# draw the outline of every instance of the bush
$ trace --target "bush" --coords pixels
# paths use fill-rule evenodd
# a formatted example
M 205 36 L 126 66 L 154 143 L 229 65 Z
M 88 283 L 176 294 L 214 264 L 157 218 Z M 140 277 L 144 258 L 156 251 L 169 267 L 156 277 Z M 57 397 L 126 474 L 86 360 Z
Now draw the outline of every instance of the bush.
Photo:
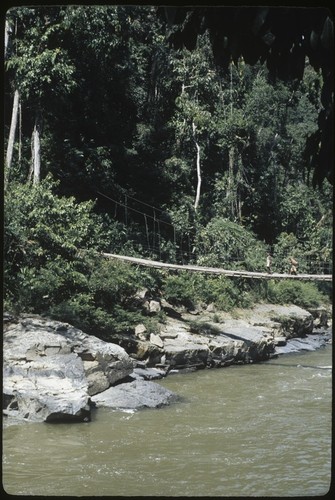
M 80 255 L 77 251 L 91 247 L 101 238 L 101 227 L 92 216 L 93 202 L 76 203 L 74 198 L 57 197 L 52 193 L 55 184 L 49 176 L 37 186 L 11 184 L 6 193 L 4 233 L 4 289 L 5 297 L 24 311 L 43 312 L 52 304 L 62 301 L 86 287 L 87 268 L 84 256 Z
M 162 287 L 162 292 L 165 299 L 169 302 L 174 305 L 184 305 L 187 307 L 193 307 L 195 303 L 196 297 L 196 283 L 198 278 L 200 277 L 185 271 L 183 271 L 176 275 L 171 274 L 167 276 L 165 281 Z
M 77 294 L 67 300 L 50 307 L 48 313 L 51 317 L 61 321 L 70 323 L 77 328 L 81 329 L 87 333 L 93 334 L 98 336 L 104 333 L 114 326 L 112 317 L 105 311 L 95 305 L 93 296 L 88 293 L 84 293 L 80 294 Z
M 243 280 L 238 280 L 234 281 L 223 276 L 214 277 L 196 273 L 192 273 L 184 271 L 176 275 L 168 275 L 163 286 L 163 294 L 167 301 L 175 305 L 182 305 L 189 308 L 194 307 L 199 301 L 206 304 L 213 303 L 221 310 L 229 310 L 235 307 L 249 307 L 252 303 L 252 292 L 249 285 Z
M 327 301 L 327 297 L 319 291 L 318 286 L 312 283 L 297 281 L 288 281 L 273 282 L 269 282 L 268 287 L 268 300 L 273 303 L 282 304 L 294 304 L 304 308 L 312 307 L 316 307 Z

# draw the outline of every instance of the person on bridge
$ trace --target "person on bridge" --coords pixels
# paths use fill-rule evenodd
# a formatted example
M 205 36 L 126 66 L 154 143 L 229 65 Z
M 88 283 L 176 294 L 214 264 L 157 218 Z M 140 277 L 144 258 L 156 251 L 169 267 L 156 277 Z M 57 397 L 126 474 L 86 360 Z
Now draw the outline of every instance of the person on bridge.
M 290 269 L 289 274 L 293 275 L 297 275 L 297 270 L 298 262 L 292 257 L 289 258 L 290 264 Z
M 270 253 L 267 254 L 266 264 L 266 268 L 268 273 L 270 273 L 273 271 L 271 270 L 272 264 L 272 257 Z

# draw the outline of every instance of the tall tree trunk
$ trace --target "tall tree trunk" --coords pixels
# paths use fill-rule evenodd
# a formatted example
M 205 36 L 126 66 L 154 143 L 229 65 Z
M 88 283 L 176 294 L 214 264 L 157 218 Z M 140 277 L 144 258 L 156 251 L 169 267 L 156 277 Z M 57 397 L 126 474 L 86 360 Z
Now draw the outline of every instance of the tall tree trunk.
M 235 216 L 235 187 L 234 170 L 235 154 L 235 150 L 234 146 L 231 146 L 229 150 L 229 164 L 228 177 L 227 196 L 231 206 L 231 214 L 234 219 Z
M 21 167 L 22 153 L 22 106 L 20 101 L 19 104 L 19 127 L 18 152 L 18 163 L 19 167 Z
M 5 22 L 5 33 L 4 50 L 4 55 L 6 59 L 8 46 L 9 40 L 9 35 L 11 34 L 12 30 L 10 25 L 7 19 Z
M 40 151 L 40 139 L 41 125 L 39 116 L 37 116 L 35 122 L 31 140 L 32 158 L 31 174 L 33 174 L 33 184 L 35 185 L 40 182 L 40 172 L 41 168 Z
M 194 205 L 194 209 L 197 210 L 199 203 L 200 199 L 201 185 L 202 179 L 201 179 L 200 158 L 200 147 L 196 139 L 196 133 L 195 135 L 196 127 L 194 123 L 192 123 L 193 136 L 197 151 L 196 163 L 197 169 L 197 185 L 196 196 Z
M 233 112 L 233 82 L 232 73 L 233 69 L 233 64 L 231 61 L 230 66 L 230 114 L 232 118 Z
M 243 173 L 242 172 L 242 163 L 241 154 L 237 151 L 235 146 L 231 146 L 229 150 L 228 180 L 227 189 L 227 198 L 230 204 L 231 215 L 233 219 L 242 220 L 242 208 L 243 204 L 240 187 L 241 185 Z
M 7 185 L 9 177 L 9 173 L 11 168 L 15 138 L 16 131 L 18 118 L 19 102 L 19 93 L 16 89 L 14 95 L 13 104 L 11 122 L 8 142 L 6 156 L 6 166 L 7 168 L 5 178 L 5 186 Z

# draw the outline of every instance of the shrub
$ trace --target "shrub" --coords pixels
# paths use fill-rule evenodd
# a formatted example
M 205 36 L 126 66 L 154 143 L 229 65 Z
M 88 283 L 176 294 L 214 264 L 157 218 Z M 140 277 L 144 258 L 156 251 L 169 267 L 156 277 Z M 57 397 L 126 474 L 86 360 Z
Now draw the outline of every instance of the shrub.
M 183 271 L 176 275 L 171 274 L 167 276 L 162 288 L 163 288 L 163 295 L 167 301 L 174 305 L 184 305 L 188 307 L 193 307 L 196 299 L 195 285 L 197 278 L 194 274 Z
M 221 310 L 229 310 L 235 307 L 249 307 L 252 303 L 252 293 L 250 287 L 246 284 L 244 280 L 237 280 L 234 282 L 230 279 L 223 276 L 214 277 L 196 273 L 190 273 L 185 271 L 175 275 L 168 275 L 163 286 L 163 294 L 167 301 L 175 305 L 183 305 L 187 307 L 194 307 L 198 301 L 206 304 L 213 303 Z
M 297 281 L 288 281 L 273 282 L 269 282 L 268 287 L 268 300 L 273 303 L 282 304 L 294 304 L 304 308 L 312 307 L 316 307 L 323 303 L 327 302 L 327 297 L 319 291 L 318 286 L 312 283 Z
M 87 266 L 84 257 L 78 254 L 78 250 L 88 248 L 101 237 L 101 227 L 92 216 L 93 202 L 76 203 L 74 198 L 57 197 L 52 192 L 55 184 L 49 176 L 37 186 L 11 184 L 6 193 L 4 233 L 4 289 L 5 297 L 18 305 L 24 311 L 43 312 L 52 304 L 62 301 L 86 287 Z

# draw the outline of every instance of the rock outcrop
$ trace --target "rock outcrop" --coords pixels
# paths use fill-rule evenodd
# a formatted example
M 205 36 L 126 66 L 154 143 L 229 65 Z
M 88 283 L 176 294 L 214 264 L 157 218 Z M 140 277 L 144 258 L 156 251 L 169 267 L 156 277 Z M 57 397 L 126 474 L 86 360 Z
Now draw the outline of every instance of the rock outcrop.
M 313 332 L 313 315 L 307 311 L 295 305 L 284 306 L 267 304 L 260 304 L 249 310 L 234 311 L 234 314 L 213 312 L 209 309 L 198 314 L 184 312 L 177 315 L 169 315 L 159 334 L 153 334 L 146 331 L 143 325 L 138 325 L 133 335 L 115 337 L 115 341 L 125 348 L 133 358 L 144 363 L 148 367 L 164 368 L 167 372 L 178 369 L 228 366 L 233 363 L 246 363 L 264 361 L 276 355 L 276 347 L 286 345 L 288 339 L 305 336 Z M 164 303 L 164 309 L 172 310 L 172 306 Z
M 32 316 L 21 317 L 18 321 L 5 315 L 3 359 L 4 379 L 4 414 L 30 420 L 52 422 L 61 420 L 76 421 L 89 421 L 91 417 L 91 408 L 105 406 L 115 409 L 134 409 L 160 407 L 178 400 L 177 396 L 152 381 L 178 371 L 187 371 L 201 368 L 224 367 L 233 364 L 265 361 L 279 354 L 307 350 L 313 350 L 330 341 L 330 333 L 321 329 L 319 337 L 313 333 L 313 316 L 317 321 L 318 328 L 329 324 L 327 315 L 323 309 L 312 314 L 296 306 L 284 306 L 261 304 L 249 310 L 235 310 L 232 314 L 214 311 L 209 308 L 199 314 L 183 312 L 174 313 L 171 305 L 161 303 L 162 308 L 169 311 L 166 322 L 159 333 L 149 332 L 142 323 L 136 327 L 133 335 L 114 335 L 112 343 L 107 343 L 68 324 Z
M 92 400 L 97 407 L 107 407 L 115 409 L 132 409 L 136 410 L 146 408 L 157 408 L 178 401 L 178 396 L 172 392 L 156 383 L 140 379 L 129 382 L 121 383 L 103 392 L 92 397 Z
M 103 391 L 133 372 L 134 363 L 123 348 L 117 345 L 104 342 L 97 338 L 86 334 L 70 325 L 58 322 L 30 316 L 13 323 L 7 322 L 4 329 L 3 370 L 4 414 L 21 418 L 46 422 L 61 420 L 90 421 L 90 396 Z

